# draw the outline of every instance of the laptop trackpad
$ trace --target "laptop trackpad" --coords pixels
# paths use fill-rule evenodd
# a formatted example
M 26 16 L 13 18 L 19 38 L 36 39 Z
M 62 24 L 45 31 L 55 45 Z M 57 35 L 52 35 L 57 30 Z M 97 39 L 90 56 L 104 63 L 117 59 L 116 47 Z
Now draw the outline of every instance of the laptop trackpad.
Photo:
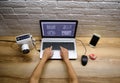
M 60 51 L 54 50 L 53 52 L 53 56 L 50 58 L 55 59 L 61 59 Z M 69 58 L 74 58 L 75 56 L 75 51 L 68 51 L 68 54 Z
M 54 59 L 58 59 L 61 58 L 60 53 L 60 51 L 54 50 L 53 52 L 53 56 L 50 58 Z

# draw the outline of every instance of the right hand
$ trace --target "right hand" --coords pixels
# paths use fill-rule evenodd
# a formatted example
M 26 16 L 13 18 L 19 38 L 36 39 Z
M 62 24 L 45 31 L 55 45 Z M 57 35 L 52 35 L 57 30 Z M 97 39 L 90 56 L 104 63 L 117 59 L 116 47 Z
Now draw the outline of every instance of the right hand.
M 65 48 L 61 46 L 60 47 L 61 51 L 60 49 L 60 54 L 64 61 L 70 60 L 68 58 L 68 50 Z

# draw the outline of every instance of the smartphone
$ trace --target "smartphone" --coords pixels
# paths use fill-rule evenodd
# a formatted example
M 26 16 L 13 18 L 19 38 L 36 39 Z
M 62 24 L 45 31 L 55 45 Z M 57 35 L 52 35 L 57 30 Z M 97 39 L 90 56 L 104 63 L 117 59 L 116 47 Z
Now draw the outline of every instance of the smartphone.
M 89 44 L 91 47 L 95 47 L 97 44 L 101 36 L 95 33 L 94 33 L 89 43 Z

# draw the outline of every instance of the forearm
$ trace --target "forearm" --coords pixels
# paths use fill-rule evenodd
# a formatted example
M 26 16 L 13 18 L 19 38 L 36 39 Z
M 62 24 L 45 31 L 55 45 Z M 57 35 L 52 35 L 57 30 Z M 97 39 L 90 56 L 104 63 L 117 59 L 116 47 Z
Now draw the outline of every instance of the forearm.
M 33 72 L 30 79 L 30 83 L 39 83 L 39 78 L 40 80 L 41 73 L 43 69 L 44 65 L 46 61 L 47 60 L 42 59 L 39 63 L 38 65 Z
M 70 61 L 68 60 L 66 60 L 65 63 L 67 67 L 70 78 L 70 82 L 73 83 L 78 83 L 78 79 L 76 74 L 74 70 Z

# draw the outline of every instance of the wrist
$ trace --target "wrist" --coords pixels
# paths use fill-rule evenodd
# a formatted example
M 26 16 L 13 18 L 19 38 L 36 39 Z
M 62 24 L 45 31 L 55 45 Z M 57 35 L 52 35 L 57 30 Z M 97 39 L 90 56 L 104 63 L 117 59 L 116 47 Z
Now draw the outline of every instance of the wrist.
M 45 63 L 47 60 L 46 58 L 42 58 L 41 61 Z
M 64 60 L 65 63 L 69 63 L 70 62 L 69 59 Z

